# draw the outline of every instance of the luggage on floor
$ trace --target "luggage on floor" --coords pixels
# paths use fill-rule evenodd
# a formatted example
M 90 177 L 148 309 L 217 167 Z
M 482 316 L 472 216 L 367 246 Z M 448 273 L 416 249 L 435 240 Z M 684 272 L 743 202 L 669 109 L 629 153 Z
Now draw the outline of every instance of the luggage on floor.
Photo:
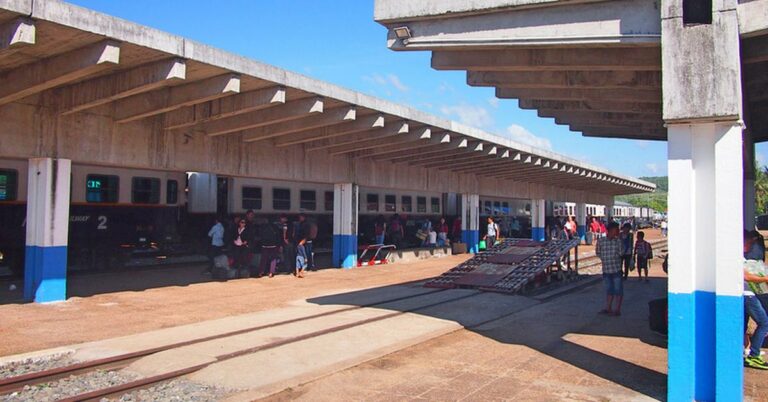
M 223 254 L 218 256 L 214 257 L 213 261 L 215 269 L 216 268 L 229 268 L 230 264 L 229 258 L 225 255 Z
M 456 255 L 457 254 L 462 254 L 467 253 L 467 244 L 465 243 L 459 242 L 455 242 L 451 244 L 452 248 L 452 254 Z

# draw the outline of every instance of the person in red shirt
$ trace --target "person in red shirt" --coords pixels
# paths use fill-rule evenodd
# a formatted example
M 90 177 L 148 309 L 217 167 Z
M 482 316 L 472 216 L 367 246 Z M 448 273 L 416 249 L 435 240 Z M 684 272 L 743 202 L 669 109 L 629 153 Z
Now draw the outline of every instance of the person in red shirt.
M 441 217 L 439 222 L 436 228 L 437 234 L 437 243 L 438 247 L 445 247 L 447 244 L 449 229 L 448 225 L 445 218 Z

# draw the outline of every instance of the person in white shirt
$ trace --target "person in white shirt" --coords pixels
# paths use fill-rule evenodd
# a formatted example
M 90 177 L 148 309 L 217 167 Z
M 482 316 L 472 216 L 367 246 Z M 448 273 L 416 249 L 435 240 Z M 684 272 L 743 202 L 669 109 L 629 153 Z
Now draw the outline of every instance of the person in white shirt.
M 499 232 L 499 227 L 494 221 L 493 217 L 488 217 L 488 224 L 486 234 L 483 239 L 486 241 L 486 248 L 488 249 L 492 248 L 495 244 L 495 242 Z

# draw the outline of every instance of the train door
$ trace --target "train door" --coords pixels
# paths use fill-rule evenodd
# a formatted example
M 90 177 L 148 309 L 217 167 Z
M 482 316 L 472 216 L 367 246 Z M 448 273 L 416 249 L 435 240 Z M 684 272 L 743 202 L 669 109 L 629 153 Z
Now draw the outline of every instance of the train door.
M 216 213 L 220 216 L 226 216 L 229 211 L 229 198 L 230 192 L 229 190 L 231 179 L 227 177 L 217 177 L 217 184 Z

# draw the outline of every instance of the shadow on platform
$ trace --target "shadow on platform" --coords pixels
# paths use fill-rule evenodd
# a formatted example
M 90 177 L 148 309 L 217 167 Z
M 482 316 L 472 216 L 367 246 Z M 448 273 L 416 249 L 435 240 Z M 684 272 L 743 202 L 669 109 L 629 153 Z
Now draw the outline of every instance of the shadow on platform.
M 439 304 L 411 311 L 402 301 L 375 306 L 379 308 L 413 313 L 457 322 L 468 330 L 502 343 L 526 346 L 611 382 L 658 400 L 666 400 L 666 374 L 599 351 L 617 350 L 618 345 L 611 346 L 604 343 L 619 338 L 634 338 L 645 344 L 666 349 L 666 337 L 652 332 L 648 324 L 648 301 L 666 296 L 666 278 L 652 278 L 650 283 L 643 283 L 632 277 L 625 285 L 626 299 L 621 317 L 612 317 L 596 314 L 603 307 L 604 295 L 601 282 L 577 289 L 572 292 L 542 303 L 521 295 L 506 295 L 457 289 L 441 290 L 422 288 L 426 292 L 434 292 L 425 297 L 434 298 Z M 402 288 L 403 284 L 308 299 L 307 302 L 323 305 L 354 305 L 363 306 L 394 298 Z M 596 342 L 600 345 L 594 348 L 583 345 Z M 421 287 L 421 282 L 408 285 L 413 288 Z

